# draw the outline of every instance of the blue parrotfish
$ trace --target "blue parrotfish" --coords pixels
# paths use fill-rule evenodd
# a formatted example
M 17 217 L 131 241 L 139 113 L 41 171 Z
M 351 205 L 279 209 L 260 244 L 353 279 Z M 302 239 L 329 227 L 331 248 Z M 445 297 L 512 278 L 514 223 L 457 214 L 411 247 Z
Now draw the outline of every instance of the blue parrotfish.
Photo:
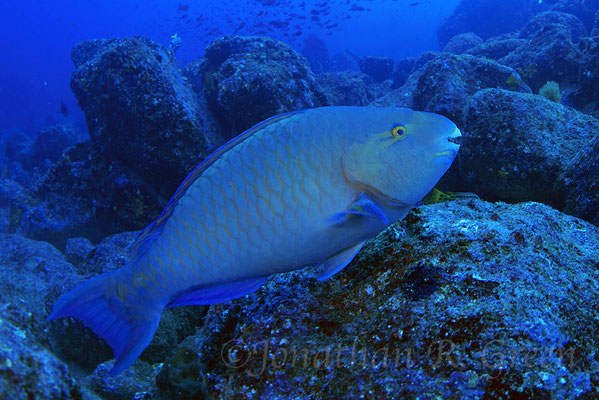
M 440 115 L 406 109 L 362 107 L 323 107 L 287 113 L 267 119 L 233 139 L 217 150 L 187 176 L 159 217 L 141 233 L 133 245 L 130 262 L 119 269 L 96 276 L 61 297 L 56 303 L 49 320 L 71 316 L 81 320 L 112 347 L 116 360 L 111 373 L 116 374 L 130 366 L 150 343 L 165 307 L 221 303 L 254 292 L 272 275 L 315 265 L 323 267 L 319 280 L 327 279 L 347 266 L 367 241 L 401 218 L 429 192 L 451 165 L 459 149 L 460 131 L 453 122 Z

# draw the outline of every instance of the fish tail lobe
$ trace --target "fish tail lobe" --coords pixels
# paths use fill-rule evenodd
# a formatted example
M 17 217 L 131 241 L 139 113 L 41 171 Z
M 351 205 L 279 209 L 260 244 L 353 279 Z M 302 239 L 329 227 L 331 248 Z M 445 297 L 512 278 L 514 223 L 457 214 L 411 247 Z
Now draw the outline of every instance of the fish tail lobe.
M 102 338 L 112 347 L 116 361 L 109 374 L 116 375 L 130 366 L 150 343 L 159 324 L 161 312 L 164 306 L 148 303 L 138 296 L 127 296 L 127 282 L 128 274 L 124 267 L 120 269 L 99 275 L 91 279 L 60 297 L 56 303 L 47 321 L 70 316 L 78 318 L 95 333 Z

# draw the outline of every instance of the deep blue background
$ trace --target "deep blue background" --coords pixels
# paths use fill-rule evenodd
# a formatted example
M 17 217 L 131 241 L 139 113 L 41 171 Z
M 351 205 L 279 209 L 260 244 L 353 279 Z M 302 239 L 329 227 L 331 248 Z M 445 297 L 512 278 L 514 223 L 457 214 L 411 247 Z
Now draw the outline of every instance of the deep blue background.
M 460 0 L 419 0 L 417 6 L 409 6 L 417 0 L 260 0 L 200 1 L 136 0 L 106 1 L 95 0 L 3 0 L 0 4 L 0 31 L 2 43 L 0 57 L 0 132 L 19 130 L 32 134 L 42 127 L 64 120 L 79 124 L 84 130 L 83 117 L 70 90 L 69 81 L 73 68 L 70 58 L 70 50 L 76 43 L 89 39 L 142 35 L 167 46 L 171 36 L 177 31 L 183 42 L 176 56 L 182 65 L 202 56 L 204 47 L 215 37 L 225 34 L 253 35 L 264 25 L 269 28 L 269 35 L 287 42 L 300 52 L 307 34 L 315 34 L 326 41 L 331 55 L 348 48 L 361 55 L 389 56 L 397 60 L 429 50 L 437 50 L 436 27 L 455 7 Z M 318 8 L 318 3 L 331 5 L 328 15 L 318 17 L 331 20 L 339 26 L 330 34 L 310 19 L 310 11 Z M 302 34 L 297 37 L 285 36 L 285 32 L 269 23 L 274 20 L 286 20 L 293 25 L 300 25 Z M 66 119 L 60 112 L 60 101 L 66 104 L 70 112 Z M 290 13 L 309 15 L 307 19 L 300 20 L 289 17 Z M 366 10 L 362 11 L 350 10 L 355 5 Z

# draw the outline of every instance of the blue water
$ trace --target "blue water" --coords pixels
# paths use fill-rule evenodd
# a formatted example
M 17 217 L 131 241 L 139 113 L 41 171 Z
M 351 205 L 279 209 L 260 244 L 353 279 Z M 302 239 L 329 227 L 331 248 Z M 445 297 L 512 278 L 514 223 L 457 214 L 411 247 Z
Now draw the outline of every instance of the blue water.
M 288 43 L 300 52 L 305 39 L 312 33 L 324 40 L 331 55 L 348 48 L 360 55 L 388 56 L 398 60 L 407 56 L 414 56 L 426 50 L 438 50 L 436 28 L 453 10 L 460 0 L 373 0 L 369 1 L 323 0 L 263 0 L 201 1 L 135 0 L 110 1 L 90 0 L 85 1 L 67 0 L 5 0 L 0 3 L 0 36 L 2 40 L 0 55 L 0 130 L 19 130 L 31 134 L 45 126 L 64 121 L 78 124 L 84 130 L 83 116 L 69 87 L 69 81 L 73 68 L 70 58 L 71 47 L 84 40 L 142 35 L 168 47 L 171 35 L 177 32 L 184 42 L 176 54 L 181 66 L 201 57 L 206 46 L 217 36 L 234 34 L 251 35 L 262 33 Z M 59 112 L 62 100 L 70 113 L 66 118 Z M 325 28 L 336 24 L 333 29 Z

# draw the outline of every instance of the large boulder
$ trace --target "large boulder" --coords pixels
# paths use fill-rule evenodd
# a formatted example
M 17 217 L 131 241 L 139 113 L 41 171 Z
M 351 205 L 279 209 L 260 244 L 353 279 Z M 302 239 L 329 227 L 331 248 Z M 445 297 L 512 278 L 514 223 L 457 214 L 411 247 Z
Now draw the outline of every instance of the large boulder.
M 81 387 L 64 364 L 45 348 L 28 333 L 4 318 L 0 311 L 0 398 L 14 400 L 47 399 L 82 399 Z
M 494 60 L 498 60 L 506 56 L 516 49 L 524 44 L 527 40 L 513 37 L 506 38 L 501 36 L 488 39 L 487 41 L 466 51 L 465 53 L 479 57 L 486 57 Z
M 565 174 L 564 181 L 565 193 L 567 193 L 565 211 L 568 213 L 589 221 L 598 226 L 599 226 L 599 132 L 595 130 L 596 137 L 582 149 L 574 158 Z M 594 124 L 596 130 L 598 124 Z
M 199 102 L 197 97 L 185 81 L 172 54 L 161 46 L 143 37 L 119 39 L 86 41 L 75 46 L 71 54 L 76 68 L 71 78 L 71 86 L 85 115 L 94 147 L 108 163 L 116 160 L 133 171 L 153 186 L 164 196 L 171 196 L 185 176 L 217 146 L 223 142 L 216 122 Z
M 580 66 L 578 88 L 572 96 L 574 106 L 584 112 L 599 118 L 599 31 L 597 36 L 582 39 L 579 47 L 582 53 L 582 58 Z
M 36 337 L 38 341 L 43 341 L 47 338 L 46 333 L 47 324 L 46 319 L 52 308 L 54 302 L 67 286 L 81 282 L 76 279 L 76 270 L 65 259 L 64 255 L 53 246 L 45 242 L 35 241 L 11 234 L 0 234 L 0 303 L 3 307 L 2 312 L 4 318 L 12 318 L 14 322 L 22 322 L 20 328 L 27 330 L 27 334 Z M 24 314 L 29 315 L 25 321 L 19 317 Z
M 369 75 L 379 82 L 382 82 L 390 78 L 395 68 L 395 63 L 391 58 L 387 57 L 379 57 L 365 56 L 360 61 L 360 69 L 362 73 Z
M 517 84 L 518 75 L 513 69 L 492 61 L 468 55 L 455 55 L 443 53 L 426 64 L 416 90 L 413 94 L 413 109 L 437 113 L 446 116 L 459 125 L 463 119 L 463 110 L 470 96 L 483 88 L 498 88 L 522 91 L 527 91 L 524 87 Z
M 417 59 L 413 57 L 409 57 L 403 59 L 396 63 L 395 69 L 392 76 L 393 80 L 391 85 L 391 89 L 395 90 L 405 84 L 408 78 L 412 72 Z
M 166 202 L 189 172 L 223 141 L 218 124 L 208 111 L 207 107 L 183 76 L 170 52 L 146 38 L 119 39 L 86 41 L 74 47 L 72 55 L 76 68 L 72 76 L 71 85 L 85 114 L 91 137 L 89 141 L 75 145 L 63 154 L 40 179 L 29 184 L 28 201 L 18 202 L 12 207 L 21 211 L 16 231 L 31 238 L 49 241 L 63 250 L 68 237 L 83 237 L 97 243 L 107 235 L 128 230 L 142 229 L 159 215 Z
M 384 95 L 387 91 L 386 87 L 370 76 L 365 74 L 353 72 L 338 72 L 334 73 L 325 73 L 316 75 L 317 81 L 327 97 L 327 101 L 330 105 L 341 106 L 365 106 L 374 100 Z
M 524 28 L 519 33 L 520 38 L 526 39 L 534 35 L 548 25 L 553 24 L 563 25 L 566 29 L 573 43 L 578 43 L 582 37 L 588 36 L 587 30 L 581 21 L 575 16 L 568 13 L 552 11 L 547 11 L 534 16 Z
M 458 55 L 447 53 L 426 53 L 415 63 L 414 71 L 408 79 L 405 85 L 373 103 L 378 105 L 408 107 L 417 110 L 437 113 L 446 116 L 460 126 L 463 119 L 463 109 L 471 95 L 484 88 L 501 88 L 520 91 L 527 91 L 524 86 L 518 84 L 519 80 L 518 74 L 511 68 L 493 61 L 468 55 Z M 393 98 L 393 92 L 397 92 L 398 96 Z
M 457 160 L 460 175 L 453 177 L 459 190 L 474 192 L 486 200 L 511 202 L 530 201 L 543 202 L 559 208 L 563 208 L 565 199 L 572 194 L 563 190 L 562 178 L 568 169 L 571 162 L 578 154 L 586 150 L 599 134 L 599 120 L 539 96 L 496 89 L 481 90 L 469 99 L 465 112 L 462 144 Z M 581 161 L 580 174 L 594 174 L 592 162 Z M 585 192 L 579 188 L 577 195 Z
M 317 74 L 327 72 L 330 70 L 330 63 L 328 55 L 328 50 L 325 42 L 319 37 L 311 33 L 304 42 L 301 53 L 307 60 L 312 71 Z
M 305 398 L 316 392 L 322 398 L 359 398 L 366 392 L 370 398 L 462 398 L 575 398 L 585 393 L 591 399 L 599 382 L 596 373 L 599 361 L 584 354 L 593 354 L 599 345 L 599 325 L 592 323 L 598 316 L 599 284 L 596 271 L 599 260 L 599 228 L 537 203 L 493 204 L 474 199 L 420 207 L 365 246 L 356 259 L 340 273 L 323 282 L 317 282 L 318 271 L 309 270 L 274 276 L 257 292 L 246 297 L 211 307 L 202 330 L 182 343 L 158 372 L 157 385 L 165 398 L 221 398 L 233 392 L 245 398 Z
M 568 13 L 574 15 L 583 22 L 588 31 L 592 30 L 594 16 L 599 9 L 599 0 L 554 0 L 550 2 L 544 1 L 543 4 L 547 4 L 546 6 L 547 10 Z
M 582 59 L 582 55 L 576 42 L 584 32 L 584 26 L 572 15 L 560 13 L 545 13 L 536 17 L 521 33 L 527 38 L 524 43 L 509 54 L 498 61 L 517 69 L 525 82 L 536 92 L 548 81 L 555 81 L 561 84 L 576 83 Z
M 326 96 L 319 86 L 305 59 L 285 43 L 266 37 L 243 37 L 235 36 L 218 38 L 205 49 L 205 58 L 202 64 L 203 80 L 203 88 L 208 105 L 228 131 L 227 138 L 231 138 L 261 121 L 275 115 L 294 110 L 328 105 Z
M 483 44 L 483 40 L 476 34 L 471 32 L 463 33 L 454 36 L 444 47 L 442 52 L 447 52 L 457 54 L 461 54 L 479 45 Z
M 71 147 L 56 164 L 52 165 L 46 173 L 27 190 L 27 196 L 21 196 L 12 201 L 13 216 L 17 218 L 16 231 L 25 236 L 50 242 L 63 250 L 69 237 L 84 237 L 96 243 L 108 235 L 128 230 L 138 230 L 143 228 L 159 215 L 166 202 L 165 198 L 158 193 L 156 188 L 135 172 L 118 160 L 110 161 L 96 150 L 91 142 L 84 142 Z
M 450 40 L 454 36 L 461 33 L 472 32 L 485 39 L 505 33 L 512 32 L 521 28 L 526 24 L 534 13 L 539 9 L 539 5 L 534 1 L 512 0 L 462 0 L 458 5 L 451 16 L 444 21 L 439 27 L 437 31 L 437 35 L 440 47 L 443 48 Z

